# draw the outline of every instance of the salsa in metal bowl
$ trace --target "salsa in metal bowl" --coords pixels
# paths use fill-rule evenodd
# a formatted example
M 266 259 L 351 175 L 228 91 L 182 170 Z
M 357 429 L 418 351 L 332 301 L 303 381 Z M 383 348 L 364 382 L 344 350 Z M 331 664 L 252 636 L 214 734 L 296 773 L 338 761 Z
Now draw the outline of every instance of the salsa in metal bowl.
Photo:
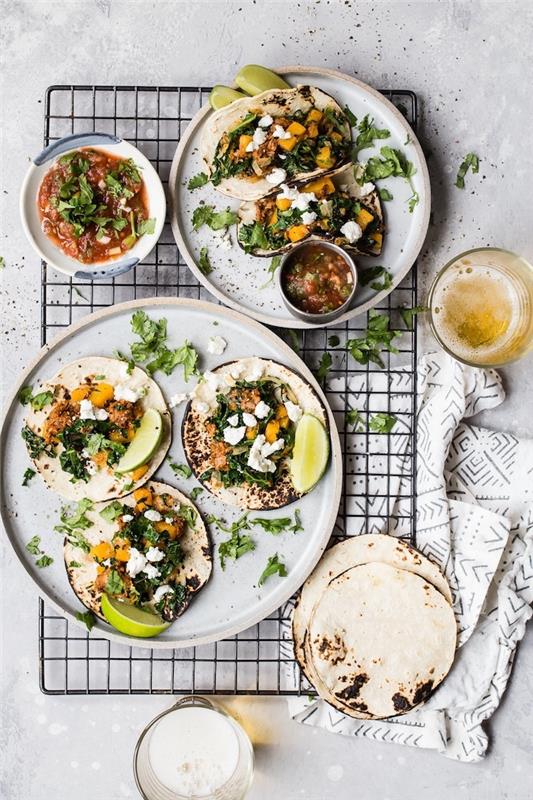
M 302 244 L 287 255 L 280 278 L 282 290 L 289 302 L 297 309 L 307 314 L 319 315 L 334 312 L 346 303 L 354 291 L 354 271 L 351 265 L 351 260 L 340 248 L 324 243 L 313 242 Z
M 139 168 L 132 159 L 120 158 L 105 151 L 88 148 L 82 148 L 61 156 L 42 179 L 38 195 L 38 206 L 43 231 L 66 255 L 88 264 L 105 261 L 119 257 L 131 248 L 143 234 L 154 232 L 156 219 L 150 219 L 146 189 Z

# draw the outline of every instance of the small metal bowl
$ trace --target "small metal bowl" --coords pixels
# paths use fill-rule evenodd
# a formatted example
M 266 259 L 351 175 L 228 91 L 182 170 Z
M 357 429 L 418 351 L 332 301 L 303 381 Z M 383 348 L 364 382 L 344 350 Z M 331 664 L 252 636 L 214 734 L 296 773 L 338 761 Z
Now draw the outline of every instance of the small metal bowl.
M 288 251 L 283 257 L 277 275 L 277 284 L 285 305 L 292 315 L 302 320 L 313 324 L 320 325 L 331 322 L 347 311 L 353 299 L 357 286 L 358 275 L 354 259 L 342 248 L 334 243 L 323 240 L 315 241 L 304 240 Z M 353 279 L 352 291 L 341 306 L 334 310 L 322 313 L 313 313 L 304 311 L 295 306 L 286 295 L 283 284 L 283 276 L 285 270 L 297 252 L 305 246 L 310 246 L 315 244 L 325 249 L 329 249 L 341 255 L 350 269 Z

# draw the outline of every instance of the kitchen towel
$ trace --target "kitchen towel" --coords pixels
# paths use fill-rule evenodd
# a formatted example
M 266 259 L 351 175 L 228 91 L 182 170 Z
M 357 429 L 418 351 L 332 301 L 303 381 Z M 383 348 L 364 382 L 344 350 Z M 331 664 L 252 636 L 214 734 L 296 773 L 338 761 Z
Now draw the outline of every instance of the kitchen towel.
M 464 762 L 483 759 L 489 742 L 482 723 L 496 710 L 507 685 L 516 649 L 532 611 L 533 593 L 533 440 L 520 440 L 512 435 L 465 424 L 463 420 L 503 402 L 505 395 L 498 373 L 464 366 L 442 353 L 424 355 L 418 366 L 417 496 L 416 547 L 440 565 L 453 591 L 459 647 L 451 674 L 423 708 L 400 717 L 376 721 L 356 720 L 339 712 L 321 700 L 303 696 L 289 698 L 289 712 L 295 720 L 340 734 L 433 749 Z M 369 408 L 394 412 L 401 435 L 402 414 L 407 414 L 411 404 L 408 372 L 395 374 L 373 373 L 350 378 L 345 390 L 350 406 L 357 408 L 368 387 L 371 393 Z M 405 535 L 409 517 L 402 468 L 405 464 L 409 437 L 399 435 L 394 456 L 398 465 L 397 490 L 401 497 L 391 508 L 383 498 L 371 509 L 366 528 L 347 530 L 346 534 L 381 531 Z M 389 437 L 363 437 L 367 458 L 379 459 L 380 441 L 383 454 Z M 298 666 L 289 664 L 286 677 L 288 685 L 298 686 Z M 292 642 L 290 624 L 286 621 L 283 632 L 287 654 Z M 354 445 L 354 485 L 357 481 L 357 449 Z M 392 393 L 383 393 L 383 381 L 388 381 Z M 378 478 L 373 491 L 379 497 L 379 482 L 388 478 Z M 387 493 L 381 485 L 381 495 L 394 493 L 389 484 Z M 290 620 L 290 609 L 284 609 L 283 619 Z M 376 460 L 376 475 L 383 475 Z

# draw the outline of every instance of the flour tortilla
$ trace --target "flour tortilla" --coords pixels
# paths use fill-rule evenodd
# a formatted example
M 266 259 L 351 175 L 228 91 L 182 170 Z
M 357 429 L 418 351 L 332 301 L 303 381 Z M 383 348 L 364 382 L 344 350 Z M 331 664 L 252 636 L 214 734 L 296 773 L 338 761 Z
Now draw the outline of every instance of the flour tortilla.
M 180 541 L 184 554 L 184 561 L 179 570 L 176 582 L 185 584 L 189 593 L 179 613 L 185 611 L 194 595 L 200 591 L 209 579 L 212 569 L 212 556 L 210 539 L 205 525 L 194 503 L 186 496 L 170 485 L 150 480 L 146 485 L 154 494 L 166 493 L 175 498 L 180 504 L 190 506 L 196 513 L 194 530 L 188 527 Z M 101 609 L 101 592 L 93 587 L 97 576 L 97 565 L 89 554 L 65 540 L 64 549 L 64 557 L 68 578 L 75 593 L 83 604 L 101 618 L 104 619 Z M 85 514 L 93 522 L 93 526 L 83 531 L 83 535 L 92 547 L 103 541 L 111 541 L 118 529 L 116 524 L 108 522 L 101 517 L 100 513 L 109 503 L 98 503 Z M 136 502 L 132 494 L 120 499 L 122 504 L 134 507 Z M 81 566 L 69 566 L 73 563 Z
M 91 476 L 87 482 L 81 481 L 71 482 L 72 475 L 62 470 L 59 461 L 59 454 L 63 448 L 61 444 L 56 447 L 57 456 L 53 457 L 43 454 L 33 461 L 37 470 L 42 476 L 47 486 L 69 500 L 79 500 L 85 497 L 97 502 L 121 497 L 146 482 L 155 472 L 162 462 L 169 448 L 171 439 L 171 416 L 161 391 L 155 381 L 140 368 L 134 367 L 130 375 L 126 373 L 127 364 L 117 359 L 102 357 L 85 357 L 66 365 L 58 373 L 39 388 L 39 392 L 51 391 L 58 400 L 64 397 L 65 389 L 70 392 L 82 384 L 87 377 L 101 375 L 106 376 L 101 380 L 114 386 L 125 383 L 132 389 L 146 387 L 146 394 L 138 401 L 143 409 L 154 408 L 160 412 L 163 422 L 163 433 L 161 441 L 156 451 L 150 460 L 148 470 L 139 480 L 132 484 L 131 474 L 116 475 L 111 467 L 104 467 Z M 29 410 L 25 423 L 38 435 L 42 434 L 44 424 L 53 406 L 49 404 L 40 411 Z
M 334 184 L 359 200 L 372 211 L 375 216 L 379 218 L 379 223 L 376 230 L 382 233 L 385 229 L 381 202 L 377 189 L 372 190 L 368 195 L 361 195 L 360 188 L 355 179 L 353 166 L 349 165 L 332 177 Z M 257 257 L 271 257 L 288 251 L 303 242 L 322 241 L 320 240 L 333 241 L 354 255 L 366 255 L 377 256 L 381 254 L 382 245 L 374 248 L 372 252 L 358 248 L 357 242 L 351 244 L 342 236 L 333 236 L 325 231 L 321 232 L 315 232 L 296 242 L 288 242 L 282 247 L 275 249 L 268 249 L 254 248 L 250 253 Z M 239 219 L 237 226 L 237 242 L 242 247 L 239 237 L 239 231 L 242 225 L 253 224 L 257 219 L 257 211 L 256 202 L 247 201 L 241 204 L 238 211 Z M 304 185 L 301 190 L 305 191 Z
M 225 487 L 213 477 L 202 482 L 205 487 L 225 503 L 243 509 L 262 510 L 279 508 L 298 499 L 301 495 L 295 491 L 289 473 L 289 465 L 287 459 L 277 481 L 271 489 L 247 484 L 231 487 Z M 308 383 L 295 372 L 276 362 L 253 357 L 241 359 L 222 365 L 213 371 L 222 381 L 226 380 L 232 383 L 231 370 L 238 363 L 245 370 L 252 364 L 260 363 L 263 367 L 263 378 L 273 378 L 283 382 L 292 390 L 296 402 L 304 412 L 316 416 L 327 428 L 327 416 L 320 400 Z M 209 440 L 204 423 L 210 415 L 197 412 L 194 401 L 187 406 L 183 421 L 182 434 L 184 451 L 189 465 L 198 479 L 209 468 Z
M 256 111 L 262 115 L 279 116 L 283 114 L 293 114 L 300 109 L 306 113 L 313 105 L 320 110 L 329 108 L 343 115 L 343 110 L 331 96 L 313 86 L 299 86 L 295 88 L 270 90 L 254 96 L 235 101 L 210 116 L 205 123 L 200 150 L 210 175 L 218 144 L 223 135 L 235 127 L 248 112 Z M 278 189 L 264 178 L 257 178 L 232 176 L 223 179 L 215 189 L 225 195 L 243 200 L 255 200 L 274 192 Z M 349 160 L 349 156 L 332 170 L 320 168 L 309 172 L 303 172 L 289 178 L 291 183 L 310 179 L 316 176 L 328 173 L 333 174 L 344 167 Z M 343 132 L 347 140 L 351 142 L 351 127 L 346 119 Z
M 369 563 L 348 569 L 330 582 L 314 607 L 310 625 L 310 652 L 319 682 L 317 688 L 321 696 L 344 712 L 356 717 L 380 719 L 405 713 L 424 702 L 445 677 L 452 665 L 455 651 L 457 630 L 453 610 L 445 597 L 426 580 L 412 572 L 382 563 Z
M 452 604 L 452 596 L 448 582 L 436 564 L 401 539 L 388 534 L 368 534 L 348 538 L 329 548 L 303 586 L 293 611 L 292 626 L 295 657 L 310 683 L 314 686 L 319 682 L 310 653 L 308 630 L 311 615 L 315 605 L 330 581 L 349 568 L 372 562 L 379 562 L 415 573 L 431 583 L 437 590 L 441 592 L 448 602 Z

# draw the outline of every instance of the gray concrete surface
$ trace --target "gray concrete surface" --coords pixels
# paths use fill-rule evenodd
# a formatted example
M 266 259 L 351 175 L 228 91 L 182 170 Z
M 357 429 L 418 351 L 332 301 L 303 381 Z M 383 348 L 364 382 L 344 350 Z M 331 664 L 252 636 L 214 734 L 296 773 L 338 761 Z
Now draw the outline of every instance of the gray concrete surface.
M 251 62 L 317 64 L 342 69 L 376 86 L 414 89 L 421 100 L 421 139 L 428 155 L 434 195 L 432 224 L 419 269 L 422 287 L 451 254 L 471 246 L 497 243 L 532 257 L 533 150 L 531 146 L 531 112 L 533 8 L 529 2 L 265 2 L 149 2 L 138 0 L 76 0 L 20 2 L 4 0 L 0 4 L 0 57 L 2 64 L 2 163 L 0 253 L 7 263 L 1 275 L 3 376 L 5 388 L 39 347 L 39 262 L 24 239 L 18 216 L 18 191 L 29 158 L 41 145 L 44 90 L 52 83 L 185 84 L 228 82 L 240 64 Z M 257 777 L 249 799 L 318 800 L 397 800 L 465 798 L 472 800 L 526 800 L 533 795 L 533 725 L 530 711 L 533 692 L 533 638 L 530 631 L 518 654 L 511 685 L 500 710 L 489 724 L 493 745 L 486 761 L 471 766 L 451 762 L 433 753 L 351 740 L 300 726 L 288 720 L 284 700 L 240 698 L 226 702 L 249 730 L 257 750 Z M 37 597 L 9 548 L 2 544 L 1 629 L 2 728 L 0 798 L 4 800 L 48 800 L 53 797 L 81 800 L 115 800 L 137 796 L 130 771 L 134 741 L 144 724 L 170 702 L 166 697 L 44 697 L 37 688 Z M 533 358 L 504 370 L 509 399 L 482 421 L 489 426 L 531 435 L 531 392 L 533 388 Z M 483 158 L 479 176 L 469 176 L 464 192 L 452 186 L 461 157 L 472 149 Z

